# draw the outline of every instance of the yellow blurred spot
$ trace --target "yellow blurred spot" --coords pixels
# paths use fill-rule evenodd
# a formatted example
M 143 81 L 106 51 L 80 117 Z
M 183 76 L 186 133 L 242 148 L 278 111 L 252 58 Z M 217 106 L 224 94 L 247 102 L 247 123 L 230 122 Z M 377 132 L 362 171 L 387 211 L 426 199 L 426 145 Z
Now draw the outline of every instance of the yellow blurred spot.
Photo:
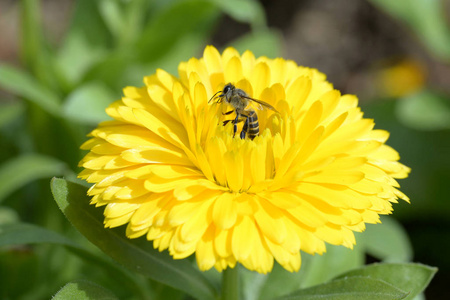
M 384 95 L 397 98 L 405 96 L 421 89 L 425 85 L 426 76 L 424 68 L 417 61 L 410 59 L 404 59 L 393 66 L 381 70 L 377 75 L 377 81 L 381 90 Z

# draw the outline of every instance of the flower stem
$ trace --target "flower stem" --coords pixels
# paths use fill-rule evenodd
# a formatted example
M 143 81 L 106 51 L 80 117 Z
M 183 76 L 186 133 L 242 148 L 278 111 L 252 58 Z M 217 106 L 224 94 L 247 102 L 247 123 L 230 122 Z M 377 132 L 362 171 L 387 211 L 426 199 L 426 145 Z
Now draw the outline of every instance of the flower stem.
M 233 268 L 228 268 L 224 270 L 222 280 L 222 296 L 221 300 L 238 300 L 239 298 L 239 265 L 237 265 Z

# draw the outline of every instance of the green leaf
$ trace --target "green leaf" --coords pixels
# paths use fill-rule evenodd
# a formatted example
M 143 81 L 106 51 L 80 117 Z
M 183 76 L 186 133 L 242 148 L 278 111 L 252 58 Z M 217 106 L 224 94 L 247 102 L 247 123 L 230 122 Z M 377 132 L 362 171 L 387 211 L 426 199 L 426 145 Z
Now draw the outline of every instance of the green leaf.
M 252 279 L 250 282 L 254 284 L 253 289 L 250 295 L 250 299 L 259 300 L 263 300 L 272 299 L 292 292 L 298 290 L 301 286 L 301 284 L 306 277 L 304 276 L 307 271 L 305 267 L 305 256 L 302 252 L 302 265 L 299 272 L 291 273 L 286 270 L 277 263 L 275 263 L 272 272 L 261 278 L 260 275 L 254 274 Z M 306 257 L 306 261 L 310 262 L 310 257 Z M 246 287 L 246 291 L 252 288 Z M 259 280 L 263 282 L 258 282 Z
M 116 47 L 128 48 L 136 39 L 139 35 L 142 28 L 144 19 L 149 17 L 148 14 L 148 5 L 154 6 L 152 5 L 156 4 L 145 0 L 135 0 L 126 2 L 121 0 L 101 0 L 97 2 L 99 11 L 104 21 L 115 40 Z M 157 14 L 154 10 L 151 12 Z
M 15 103 L 7 104 L 0 104 L 0 128 L 1 128 L 16 119 L 24 113 L 25 108 L 22 102 L 13 102 Z
M 127 20 L 121 28 L 119 45 L 127 47 L 130 43 L 134 43 L 140 35 L 145 23 L 145 19 L 149 17 L 148 14 L 148 7 L 153 6 L 158 4 L 157 2 L 153 1 L 150 2 L 146 0 L 133 0 L 135 1 L 128 2 L 125 8 L 124 17 Z M 154 9 L 152 13 L 157 13 Z
M 404 299 L 408 293 L 399 289 L 396 287 L 379 279 L 364 277 L 350 277 L 334 280 L 330 282 L 305 289 L 297 291 L 289 295 L 276 299 L 283 300 L 283 299 L 290 300 L 321 300 L 325 299 L 332 300 L 369 300 Z
M 99 12 L 103 19 L 109 30 L 115 38 L 116 40 L 120 39 L 121 31 L 125 25 L 124 14 L 123 12 L 124 8 L 120 5 L 119 1 L 113 0 L 97 0 Z
M 19 216 L 16 210 L 13 209 L 5 206 L 0 206 L 0 225 L 5 224 L 15 223 L 19 221 Z
M 19 247 L 11 249 L 11 251 L 2 246 L 0 254 L 0 270 L 1 274 L 0 287 L 1 298 L 4 299 L 46 299 L 42 292 L 47 289 L 42 287 L 46 279 L 39 270 L 42 266 L 40 263 L 39 255 L 34 251 L 26 247 Z M 47 298 L 51 290 L 47 290 Z M 35 297 L 30 297 L 32 295 Z
M 367 253 L 385 262 L 409 262 L 412 258 L 412 246 L 407 235 L 407 234 L 400 224 L 392 218 L 386 217 L 382 217 L 382 224 L 368 224 L 365 232 L 360 235 L 361 239 L 358 243 L 362 243 Z
M 209 1 L 192 0 L 188 1 L 174 1 L 170 6 L 166 7 L 151 19 L 145 28 L 137 44 L 138 55 L 140 61 L 145 62 L 157 61 L 166 54 L 166 52 L 176 45 L 178 41 L 191 32 L 202 33 L 206 36 L 212 30 L 213 26 L 218 20 L 219 11 L 217 7 Z M 182 48 L 177 49 L 182 52 Z
M 386 11 L 395 17 L 406 23 L 409 27 L 413 29 L 422 40 L 425 45 L 437 56 L 448 61 L 450 60 L 450 33 L 444 7 L 444 1 L 438 0 L 369 0 L 375 5 Z
M 117 300 L 118 298 L 110 291 L 92 282 L 84 280 L 78 280 L 66 284 L 64 287 L 63 286 L 51 300 L 64 300 L 68 299 L 87 300 Z
M 0 87 L 12 93 L 22 97 L 34 103 L 47 112 L 55 116 L 60 116 L 60 100 L 58 96 L 41 84 L 28 74 L 13 67 L 2 64 L 0 67 Z
M 278 31 L 274 30 L 264 30 L 260 31 L 254 32 L 244 35 L 238 39 L 235 40 L 229 45 L 232 46 L 242 53 L 246 50 L 252 51 L 256 57 L 261 56 L 266 56 L 272 58 L 278 57 L 281 53 L 282 37 Z
M 204 44 L 205 36 L 201 33 L 192 32 L 184 36 L 177 41 L 176 45 L 166 52 L 164 56 L 155 62 L 137 64 L 131 65 L 123 72 L 124 76 L 124 81 L 121 86 L 141 84 L 143 77 L 156 71 L 158 67 L 172 74 L 177 74 L 179 62 L 188 60 L 192 57 L 203 51 L 204 47 L 203 42 Z M 178 50 L 182 48 L 182 51 Z
M 21 50 L 22 58 L 30 67 L 35 67 L 35 60 L 39 59 L 42 50 L 42 38 L 40 14 L 40 8 L 39 1 L 33 0 L 21 0 L 20 3 L 21 13 L 20 17 L 21 23 Z
M 80 82 L 93 65 L 99 61 L 106 55 L 107 51 L 99 46 L 92 45 L 84 34 L 80 31 L 72 31 L 67 35 L 65 40 L 56 57 L 56 65 L 59 71 L 61 85 L 65 86 L 65 90 L 70 90 Z
M 61 47 L 56 56 L 56 65 L 59 70 L 60 80 L 60 84 L 64 86 L 68 92 L 75 86 L 80 83 L 84 76 L 90 69 L 95 64 L 104 58 L 110 50 L 113 44 L 113 38 L 102 18 L 99 12 L 97 1 L 85 0 L 79 0 L 75 2 L 74 11 L 69 29 L 65 36 L 64 40 Z
M 49 177 L 49 178 L 54 176 L 63 174 L 66 167 L 65 163 L 51 157 L 37 154 L 25 154 L 12 159 L 0 165 L 0 203 L 11 193 L 17 189 L 37 179 Z
M 126 237 L 122 229 L 105 229 L 103 225 L 103 217 L 100 209 L 94 207 L 88 204 L 90 200 L 87 194 L 87 188 L 64 180 L 54 178 L 51 185 L 54 197 L 58 205 L 65 215 L 79 231 L 104 252 L 120 263 L 132 270 L 140 273 L 150 278 L 185 292 L 199 299 L 215 299 L 216 292 L 213 287 L 198 269 L 194 268 L 188 260 L 174 260 L 169 256 L 167 252 L 159 252 L 152 247 L 152 243 L 144 239 L 137 239 L 131 240 Z
M 264 297 L 260 297 L 261 291 L 263 287 L 267 282 L 269 275 L 267 274 L 262 274 L 252 271 L 250 271 L 244 268 L 240 269 L 241 284 L 241 288 L 243 295 L 243 299 L 248 300 L 260 300 Z M 273 269 L 271 273 L 275 271 L 275 268 L 280 268 L 279 264 L 275 264 Z M 298 273 L 289 273 L 290 275 L 294 276 Z M 292 290 L 287 290 L 285 285 L 283 285 L 284 290 L 290 291 Z M 275 281 L 270 284 L 275 285 L 278 283 Z M 267 298 L 273 298 L 272 296 Z M 215 273 L 211 275 L 216 275 Z
M 48 87 L 56 87 L 55 83 L 52 54 L 51 56 L 47 42 L 44 37 L 41 18 L 41 12 L 40 1 L 36 0 L 20 0 L 21 42 L 21 49 L 22 59 L 27 67 L 40 82 Z
M 146 287 L 142 287 L 140 282 L 135 279 L 129 272 L 113 263 L 113 262 L 102 257 L 97 256 L 66 237 L 57 233 L 32 224 L 20 223 L 6 223 L 4 224 L 0 224 L 0 247 L 16 245 L 49 243 L 63 246 L 86 261 L 91 262 L 100 266 L 118 281 L 122 283 L 123 285 L 136 293 L 146 294 Z
M 250 0 L 230 0 L 226 1 L 216 0 L 211 0 L 214 4 L 218 6 L 221 10 L 229 15 L 236 20 L 243 23 L 249 23 L 255 29 L 260 29 L 265 28 L 266 24 L 264 8 L 262 6 L 258 1 Z
M 396 115 L 403 124 L 413 129 L 429 131 L 432 130 L 441 130 L 450 128 L 450 100 L 449 98 L 429 90 L 424 90 L 420 92 L 404 98 L 397 102 L 396 111 Z
M 340 246 L 327 245 L 327 252 L 322 255 L 311 256 L 311 255 L 302 253 L 302 265 L 300 271 L 292 274 L 276 264 L 273 270 L 268 276 L 267 280 L 262 288 L 258 299 L 271 299 L 294 291 L 300 288 L 310 287 L 330 280 L 343 272 L 362 266 L 364 262 L 364 257 L 363 248 L 358 245 L 351 249 Z
M 75 2 L 74 11 L 70 26 L 70 30 L 68 34 L 69 38 L 72 33 L 78 33 L 85 36 L 88 44 L 92 46 L 92 48 L 107 48 L 113 45 L 113 38 L 99 11 L 97 1 L 87 0 L 79 0 Z
M 437 268 L 415 263 L 404 264 L 396 263 L 389 264 L 374 264 L 358 269 L 350 271 L 339 276 L 338 278 L 344 278 L 356 276 L 362 276 L 382 280 L 404 291 L 408 292 L 408 296 L 404 299 L 412 299 L 419 294 L 426 288 L 436 272 L 437 272 Z
M 81 123 L 94 125 L 102 121 L 104 121 L 111 118 L 106 114 L 105 109 L 116 97 L 112 91 L 105 85 L 99 82 L 91 82 L 80 87 L 70 94 L 67 98 L 63 106 L 64 115 L 68 118 Z
M 105 56 L 90 67 L 88 71 L 84 76 L 83 81 L 100 81 L 112 87 L 116 87 L 123 88 L 123 85 L 121 85 L 124 75 L 122 74 L 129 68 L 135 64 L 134 60 L 136 59 L 135 54 L 130 51 L 127 48 L 126 51 L 117 51 Z M 138 83 L 134 83 L 134 85 L 141 84 L 143 79 L 141 77 Z M 137 49 L 133 49 L 134 52 Z
M 352 249 L 341 246 L 327 245 L 327 252 L 322 255 L 316 255 L 310 258 L 304 270 L 305 274 L 300 287 L 307 287 L 325 282 L 344 272 L 364 265 L 364 251 L 360 245 L 357 245 Z M 327 272 L 323 272 L 323 270 L 328 270 Z
M 9 223 L 7 224 L 0 224 L 0 247 L 5 246 L 28 244 L 43 243 L 52 243 L 70 247 L 82 250 L 76 243 L 65 237 L 57 233 L 40 227 L 35 225 L 23 223 Z

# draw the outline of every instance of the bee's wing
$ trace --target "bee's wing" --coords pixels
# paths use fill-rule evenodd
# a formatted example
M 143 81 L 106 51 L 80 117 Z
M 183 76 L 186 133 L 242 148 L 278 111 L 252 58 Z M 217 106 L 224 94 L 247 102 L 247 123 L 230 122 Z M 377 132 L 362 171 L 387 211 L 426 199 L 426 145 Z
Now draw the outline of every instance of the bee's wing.
M 242 97 L 254 102 L 260 104 L 258 108 L 258 109 L 262 109 L 261 105 L 262 106 L 269 109 L 274 111 L 278 113 L 279 113 L 273 106 L 263 101 L 259 100 L 246 96 L 242 96 Z

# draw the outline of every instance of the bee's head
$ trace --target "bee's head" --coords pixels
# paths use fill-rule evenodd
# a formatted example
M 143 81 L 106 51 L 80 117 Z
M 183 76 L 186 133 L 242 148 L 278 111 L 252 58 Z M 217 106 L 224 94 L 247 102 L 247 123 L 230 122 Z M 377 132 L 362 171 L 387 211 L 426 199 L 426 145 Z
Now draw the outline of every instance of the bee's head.
M 231 97 L 234 90 L 235 90 L 235 86 L 233 84 L 229 83 L 224 86 L 224 87 L 221 94 L 219 96 L 222 100 L 223 98 L 228 102 Z
M 225 97 L 225 101 L 226 100 L 231 97 L 231 95 L 235 87 L 233 84 L 229 83 L 225 85 L 222 91 L 219 91 L 215 94 L 213 96 L 208 102 L 216 98 L 218 98 L 218 101 L 216 102 L 220 103 Z M 217 96 L 215 95 L 220 94 Z
M 225 85 L 223 89 L 222 94 L 221 93 L 220 97 L 226 96 L 228 93 L 232 92 L 232 91 L 235 87 L 230 83 L 229 83 Z

